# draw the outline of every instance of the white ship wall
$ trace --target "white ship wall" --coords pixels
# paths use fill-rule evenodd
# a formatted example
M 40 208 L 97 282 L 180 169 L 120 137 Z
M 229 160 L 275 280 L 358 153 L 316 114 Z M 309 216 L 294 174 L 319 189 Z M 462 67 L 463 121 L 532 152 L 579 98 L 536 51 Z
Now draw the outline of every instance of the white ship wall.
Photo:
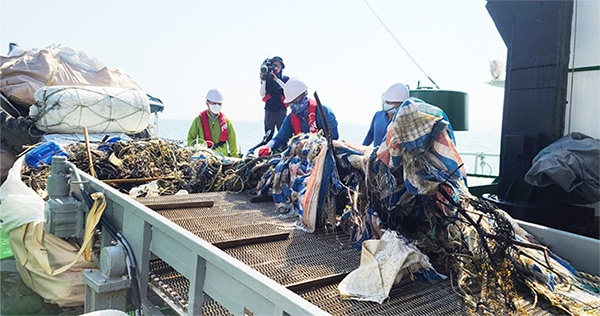
M 590 71 L 576 71 L 569 73 L 567 91 L 567 104 L 565 122 L 565 135 L 572 132 L 580 132 L 595 138 L 600 138 L 600 69 Z M 600 0 L 575 0 L 571 40 L 571 59 L 569 65 L 570 70 L 584 67 L 600 67 Z M 589 206 L 595 207 L 595 215 L 600 217 L 600 202 Z
M 600 138 L 600 69 L 591 71 L 578 71 L 569 73 L 567 91 L 567 104 L 565 126 L 565 134 L 572 132 L 580 132 L 595 138 Z M 571 59 L 569 65 L 570 70 L 584 67 L 600 67 L 600 0 L 575 0 L 574 5 L 574 11 L 571 42 Z

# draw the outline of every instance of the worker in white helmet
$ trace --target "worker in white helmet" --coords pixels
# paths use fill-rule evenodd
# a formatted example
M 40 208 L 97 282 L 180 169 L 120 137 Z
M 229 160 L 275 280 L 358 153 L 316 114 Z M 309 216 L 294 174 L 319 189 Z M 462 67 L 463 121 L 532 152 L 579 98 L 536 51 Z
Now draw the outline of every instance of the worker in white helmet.
M 387 127 L 393 118 L 396 111 L 400 106 L 409 96 L 409 91 L 406 85 L 401 83 L 396 83 L 389 87 L 382 97 L 382 110 L 376 112 L 370 125 L 370 128 L 363 142 L 363 145 L 372 145 L 376 147 L 379 146 L 384 139 L 386 134 Z
M 288 140 L 294 135 L 301 133 L 315 133 L 324 127 L 321 116 L 317 111 L 317 104 L 315 100 L 308 98 L 307 85 L 302 81 L 296 78 L 291 78 L 284 86 L 285 103 L 289 103 L 291 113 L 286 116 L 277 135 L 265 145 L 259 148 L 259 156 L 269 155 L 283 144 L 287 144 Z M 338 128 L 338 124 L 334 114 L 328 107 L 322 106 L 323 112 L 331 132 L 332 139 L 339 139 Z
M 222 113 L 223 95 L 215 88 L 209 90 L 206 96 L 206 103 L 207 109 L 201 112 L 193 121 L 188 133 L 187 142 L 188 146 L 193 146 L 199 143 L 204 143 L 214 151 L 228 157 L 239 157 L 235 130 L 231 121 Z

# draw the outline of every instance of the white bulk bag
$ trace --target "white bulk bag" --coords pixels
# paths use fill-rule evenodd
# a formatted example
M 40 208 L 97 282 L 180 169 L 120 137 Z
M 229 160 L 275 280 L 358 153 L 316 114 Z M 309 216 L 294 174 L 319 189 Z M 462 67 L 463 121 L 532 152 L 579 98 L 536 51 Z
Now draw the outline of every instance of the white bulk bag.
M 36 48 L 24 51 L 21 48 L 21 54 L 15 53 L 16 49 L 8 56 L 0 56 L 0 90 L 18 110 L 24 115 L 34 102 L 34 92 L 44 86 L 93 86 L 130 88 L 142 90 L 136 82 L 127 74 L 120 70 L 106 66 L 100 60 L 85 53 L 68 47 L 63 47 L 59 44 L 54 44 L 41 49 Z
M 150 108 L 147 96 L 141 90 L 109 87 L 55 86 L 44 86 L 34 93 L 36 104 L 30 107 L 29 115 L 34 119 L 37 128 L 48 133 L 81 133 L 84 127 L 88 128 L 88 133 L 121 133 L 134 134 L 142 131 L 149 125 L 150 115 Z

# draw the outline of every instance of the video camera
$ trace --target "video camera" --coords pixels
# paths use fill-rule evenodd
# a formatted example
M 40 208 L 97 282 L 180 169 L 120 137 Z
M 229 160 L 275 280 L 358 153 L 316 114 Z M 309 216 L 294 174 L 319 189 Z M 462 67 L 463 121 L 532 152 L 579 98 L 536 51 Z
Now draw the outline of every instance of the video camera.
M 270 58 L 268 58 L 264 60 L 260 68 L 260 73 L 261 79 L 266 80 L 269 76 L 268 74 L 273 72 L 273 71 L 277 69 L 277 66 L 273 64 L 273 60 Z

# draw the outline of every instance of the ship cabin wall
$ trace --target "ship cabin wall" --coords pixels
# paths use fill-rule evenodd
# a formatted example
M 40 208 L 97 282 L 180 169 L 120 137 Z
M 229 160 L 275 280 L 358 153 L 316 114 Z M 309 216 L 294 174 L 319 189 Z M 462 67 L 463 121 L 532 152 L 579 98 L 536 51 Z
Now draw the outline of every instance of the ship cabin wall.
M 578 0 L 574 2 L 571 41 L 571 55 L 569 63 L 569 70 L 567 92 L 567 104 L 565 124 L 565 135 L 574 132 L 580 132 L 595 138 L 600 138 L 600 37 L 600 1 L 590 0 Z
M 600 28 L 600 1 L 592 0 L 574 0 L 571 40 L 571 57 L 569 63 L 569 70 L 567 90 L 567 103 L 565 119 L 565 135 L 574 132 L 580 132 L 595 138 L 600 138 L 600 36 L 598 32 Z M 600 203 L 595 203 L 595 216 L 600 216 Z

